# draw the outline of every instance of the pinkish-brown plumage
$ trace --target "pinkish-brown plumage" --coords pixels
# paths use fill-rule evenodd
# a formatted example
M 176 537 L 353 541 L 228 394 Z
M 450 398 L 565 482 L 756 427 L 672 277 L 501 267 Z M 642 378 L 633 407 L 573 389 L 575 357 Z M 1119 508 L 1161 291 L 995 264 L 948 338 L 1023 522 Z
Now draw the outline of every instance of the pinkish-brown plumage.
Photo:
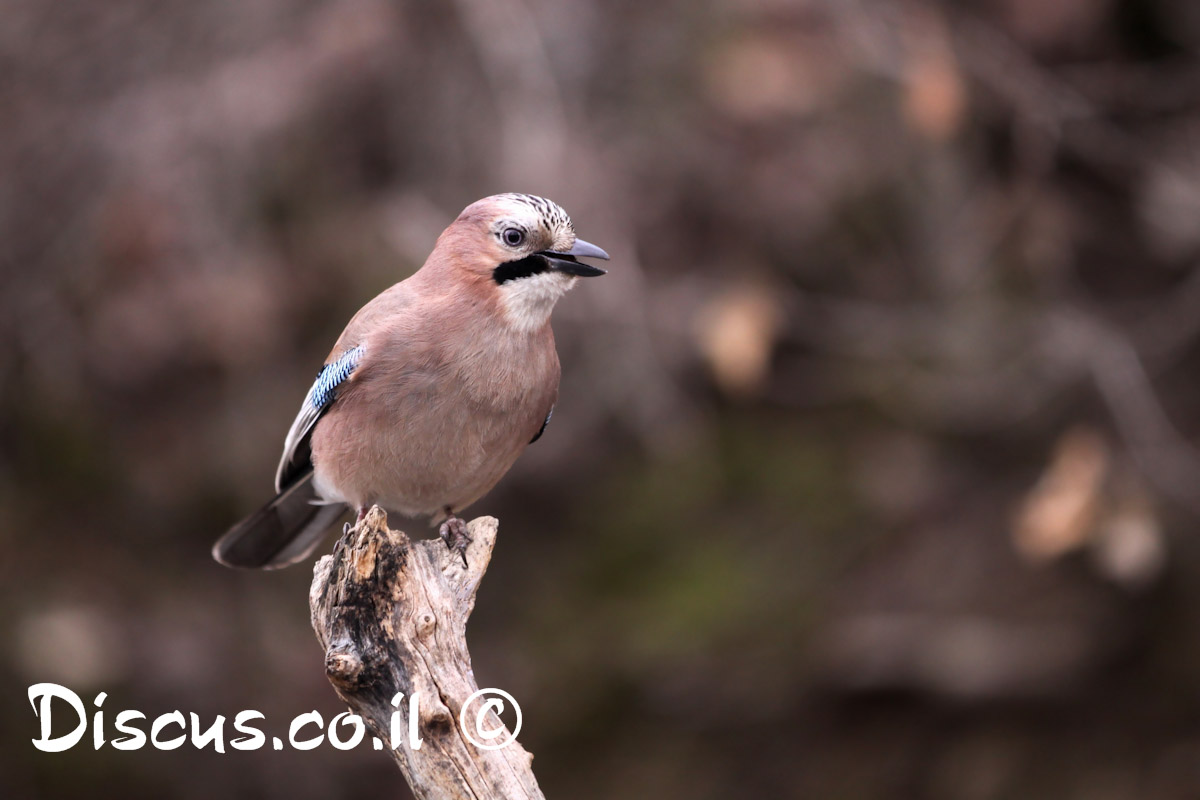
M 319 379 L 289 432 L 277 479 L 277 497 L 231 530 L 214 546 L 214 557 L 233 566 L 285 566 L 307 555 L 346 505 L 362 511 L 374 504 L 412 516 L 429 516 L 437 523 L 488 493 L 542 429 L 557 398 L 560 369 L 549 319 L 554 303 L 582 275 L 602 274 L 601 270 L 578 263 L 574 256 L 608 257 L 598 248 L 576 239 L 569 217 L 555 203 L 526 195 L 496 195 L 471 204 L 443 233 L 422 269 L 375 297 L 352 318 L 325 362 L 349 373 L 328 376 L 329 393 Z

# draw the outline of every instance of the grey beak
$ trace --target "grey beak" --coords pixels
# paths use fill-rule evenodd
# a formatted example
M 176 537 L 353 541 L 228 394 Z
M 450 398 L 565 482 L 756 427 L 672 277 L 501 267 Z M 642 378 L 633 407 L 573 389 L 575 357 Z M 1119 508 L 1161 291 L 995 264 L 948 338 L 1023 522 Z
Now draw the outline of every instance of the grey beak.
M 603 260 L 609 260 L 609 255 L 602 249 L 595 245 L 580 239 L 576 239 L 573 246 L 566 254 L 578 257 L 597 258 Z
M 579 263 L 576 259 L 580 257 L 597 258 L 604 260 L 609 260 L 609 256 L 604 250 L 597 246 L 580 239 L 576 239 L 571 249 L 565 252 L 553 251 L 542 251 L 539 255 L 543 256 L 553 269 L 565 273 L 582 277 L 591 277 L 606 274 L 607 270 L 587 264 Z

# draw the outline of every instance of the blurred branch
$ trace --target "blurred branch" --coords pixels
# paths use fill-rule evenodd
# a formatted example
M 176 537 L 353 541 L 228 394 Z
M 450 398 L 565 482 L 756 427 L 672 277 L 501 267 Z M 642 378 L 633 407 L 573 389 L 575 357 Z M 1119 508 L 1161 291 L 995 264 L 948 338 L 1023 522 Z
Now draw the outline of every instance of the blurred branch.
M 1093 325 L 1095 345 L 1088 348 L 1088 360 L 1094 382 L 1109 408 L 1139 467 L 1163 492 L 1200 516 L 1200 456 L 1168 418 L 1138 353 L 1128 338 L 1113 329 Z
M 1165 162 L 1160 154 L 1110 121 L 1107 109 L 1082 91 L 1082 86 L 1100 93 L 1097 88 L 1113 85 L 1111 67 L 1103 83 L 1094 79 L 1071 82 L 1044 66 L 1001 29 L 973 12 L 915 0 L 893 0 L 883 3 L 827 1 L 824 6 L 840 28 L 843 39 L 858 50 L 862 65 L 889 79 L 902 83 L 908 78 L 906 67 L 913 53 L 939 45 L 943 33 L 948 38 L 954 57 L 965 73 L 1002 100 L 1018 120 L 1048 138 L 1051 147 L 1067 148 L 1075 155 L 1099 167 L 1160 167 L 1179 179 L 1191 182 L 1189 177 Z M 1148 87 L 1174 89 L 1170 102 L 1177 107 L 1185 102 L 1179 98 L 1194 81 L 1165 81 L 1161 73 L 1145 71 L 1151 78 L 1140 78 L 1136 96 L 1146 98 Z M 1044 163 L 1045 153 L 1035 153 L 1035 162 Z
M 1040 314 L 1005 314 L 1004 336 L 964 337 L 962 322 L 933 308 L 903 308 L 807 296 L 790 336 L 829 355 L 870 360 L 888 367 L 893 379 L 877 393 L 878 399 L 918 413 L 925 422 L 944 429 L 983 429 L 1007 426 L 1040 410 L 1061 392 L 1090 379 L 1106 405 L 1131 454 L 1152 484 L 1194 513 L 1200 514 L 1200 455 L 1169 419 L 1132 337 L 1094 314 L 1071 308 L 1053 309 Z M 1161 354 L 1183 347 L 1195 330 L 1184 312 L 1194 301 L 1191 283 L 1174 304 L 1178 324 L 1149 329 L 1147 339 Z
M 500 123 L 503 144 L 502 179 L 520 186 L 531 178 L 555 174 L 562 168 L 566 156 L 567 126 L 561 91 L 537 25 L 538 19 L 521 0 L 457 0 L 456 5 L 464 28 L 481 62 L 483 74 L 491 89 Z
M 460 726 L 464 704 L 478 691 L 465 641 L 466 624 L 495 543 L 498 522 L 483 516 L 467 526 L 473 539 L 466 552 L 468 568 L 438 540 L 411 541 L 403 532 L 388 530 L 386 512 L 374 506 L 358 526 L 342 537 L 331 555 L 323 557 L 315 566 L 310 598 L 313 627 L 326 654 L 326 674 L 340 696 L 392 753 L 417 798 L 452 800 L 460 798 L 543 798 L 531 770 L 532 756 L 514 740 L 499 749 L 480 749 L 468 741 Z M 407 713 L 400 711 L 404 724 L 392 724 L 399 707 L 417 714 L 417 732 L 422 741 L 415 749 Z M 485 709 L 489 734 L 504 727 L 493 711 Z
M 1200 265 L 1194 265 L 1188 275 L 1179 286 L 1165 296 L 1156 297 L 1148 307 L 1145 322 L 1135 330 L 1134 337 L 1138 351 L 1158 360 L 1172 361 L 1181 357 L 1200 335 Z

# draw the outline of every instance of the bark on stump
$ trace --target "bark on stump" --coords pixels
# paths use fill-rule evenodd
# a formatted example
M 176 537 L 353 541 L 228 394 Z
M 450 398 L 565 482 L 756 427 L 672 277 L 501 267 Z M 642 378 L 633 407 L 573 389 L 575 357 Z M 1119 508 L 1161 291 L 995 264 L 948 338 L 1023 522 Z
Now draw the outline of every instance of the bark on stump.
M 326 674 L 339 695 L 391 752 L 417 798 L 430 800 L 544 798 L 531 771 L 532 756 L 516 740 L 501 749 L 478 748 L 465 737 L 459 723 L 463 703 L 478 690 L 465 640 L 466 624 L 495 543 L 498 521 L 484 516 L 469 523 L 468 567 L 438 539 L 411 541 L 403 532 L 388 530 L 386 512 L 374 506 L 362 521 L 339 540 L 332 554 L 317 561 L 310 593 L 312 624 L 325 653 Z M 415 751 L 409 743 L 408 714 L 413 693 L 419 693 L 418 734 L 424 741 Z M 491 732 L 504 724 L 489 710 L 482 728 Z M 391 741 L 392 714 L 400 710 L 399 741 Z M 473 732 L 479 701 L 472 702 L 465 720 Z M 405 696 L 398 710 L 392 701 L 398 692 Z

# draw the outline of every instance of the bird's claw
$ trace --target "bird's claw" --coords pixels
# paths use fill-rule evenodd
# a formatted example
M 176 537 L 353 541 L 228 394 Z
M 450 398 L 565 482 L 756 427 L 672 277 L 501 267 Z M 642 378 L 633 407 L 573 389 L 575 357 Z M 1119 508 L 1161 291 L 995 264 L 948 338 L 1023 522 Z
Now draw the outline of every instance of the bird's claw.
M 366 515 L 368 510 L 366 506 L 362 506 L 358 508 L 354 524 L 348 522 L 344 523 L 343 530 L 343 536 L 346 536 L 359 527 Z
M 439 536 L 450 550 L 459 554 L 462 560 L 464 568 L 469 567 L 465 551 L 472 541 L 467 529 L 466 523 L 461 519 L 451 515 L 439 528 Z

